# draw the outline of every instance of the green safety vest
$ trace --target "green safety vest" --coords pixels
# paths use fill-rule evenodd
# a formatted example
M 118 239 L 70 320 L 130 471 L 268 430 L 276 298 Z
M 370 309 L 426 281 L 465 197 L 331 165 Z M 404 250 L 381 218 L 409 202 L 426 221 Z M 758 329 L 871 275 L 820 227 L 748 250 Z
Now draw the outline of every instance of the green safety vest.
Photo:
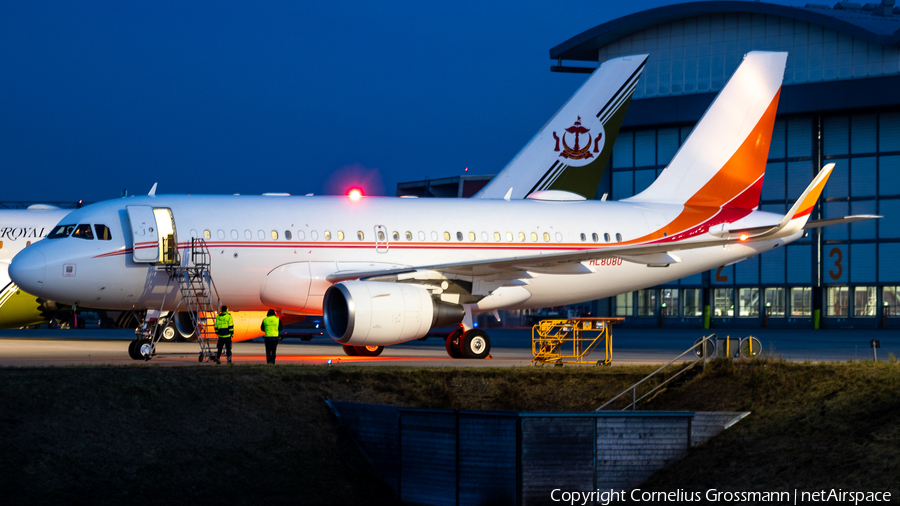
M 279 336 L 279 320 L 277 316 L 267 316 L 263 321 L 264 331 L 264 335 L 266 338 Z
M 225 338 L 232 337 L 233 333 L 233 319 L 230 313 L 219 313 L 216 318 L 215 328 L 218 336 Z

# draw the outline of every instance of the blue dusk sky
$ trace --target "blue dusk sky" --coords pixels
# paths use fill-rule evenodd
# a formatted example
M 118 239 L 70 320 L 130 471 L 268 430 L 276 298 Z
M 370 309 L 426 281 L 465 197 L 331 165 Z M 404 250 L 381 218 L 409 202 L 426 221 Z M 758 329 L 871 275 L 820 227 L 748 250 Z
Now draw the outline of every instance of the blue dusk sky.
M 586 75 L 550 73 L 549 49 L 594 26 L 631 13 L 673 3 L 650 0 L 624 2 L 560 1 L 350 2 L 19 1 L 11 0 L 0 3 L 0 201 L 95 201 L 119 197 L 124 188 L 131 194 L 144 194 L 158 181 L 160 193 L 342 193 L 351 185 L 361 185 L 368 194 L 393 195 L 398 182 L 464 174 L 496 174 L 586 79 Z

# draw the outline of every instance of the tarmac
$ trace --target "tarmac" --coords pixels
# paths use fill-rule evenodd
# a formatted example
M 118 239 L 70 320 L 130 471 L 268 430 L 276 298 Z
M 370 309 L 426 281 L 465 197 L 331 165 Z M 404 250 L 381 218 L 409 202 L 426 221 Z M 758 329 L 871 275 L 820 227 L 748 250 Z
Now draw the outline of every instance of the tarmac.
M 719 337 L 742 338 L 751 335 L 759 338 L 765 355 L 802 362 L 873 360 L 872 339 L 879 340 L 881 348 L 877 350 L 878 360 L 888 360 L 889 354 L 900 355 L 900 333 L 888 330 L 802 330 L 748 329 L 744 330 L 662 329 L 613 328 L 613 365 L 636 364 L 663 364 L 673 359 L 690 347 L 700 337 L 714 333 Z M 134 338 L 134 331 L 93 329 L 61 330 L 0 330 L 0 367 L 67 366 L 162 366 L 199 365 L 199 344 L 190 342 L 158 343 L 156 355 L 149 361 L 133 361 L 127 354 L 128 341 Z M 329 364 L 337 366 L 477 367 L 529 367 L 532 358 L 530 329 L 486 329 L 492 341 L 491 360 L 461 360 L 448 357 L 443 339 L 435 338 L 390 346 L 379 357 L 351 357 L 344 354 L 340 346 L 327 337 L 317 337 L 309 341 L 287 337 L 279 344 L 277 364 Z M 265 349 L 261 338 L 252 341 L 233 343 L 233 362 L 237 364 L 265 364 Z M 600 349 L 588 357 L 592 366 L 605 355 Z M 216 366 L 209 362 L 202 362 L 206 366 Z

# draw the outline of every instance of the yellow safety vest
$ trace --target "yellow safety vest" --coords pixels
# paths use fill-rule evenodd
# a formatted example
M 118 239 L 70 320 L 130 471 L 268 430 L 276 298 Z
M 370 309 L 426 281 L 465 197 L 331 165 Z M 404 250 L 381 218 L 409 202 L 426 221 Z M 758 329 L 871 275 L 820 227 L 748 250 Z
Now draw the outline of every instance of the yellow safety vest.
M 264 334 L 266 338 L 273 337 L 278 337 L 279 333 L 279 320 L 277 316 L 268 316 L 263 320 L 264 330 Z
M 232 329 L 233 327 L 233 319 L 230 313 L 219 313 L 216 318 L 215 328 L 218 336 L 225 338 L 232 337 L 233 333 Z

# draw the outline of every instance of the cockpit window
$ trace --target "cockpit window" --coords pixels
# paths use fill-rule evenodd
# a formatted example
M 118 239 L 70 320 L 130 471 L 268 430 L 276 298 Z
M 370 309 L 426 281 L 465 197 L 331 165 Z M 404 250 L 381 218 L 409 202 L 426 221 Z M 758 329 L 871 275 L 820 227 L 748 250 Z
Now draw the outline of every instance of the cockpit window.
M 93 240 L 94 238 L 93 232 L 90 224 L 81 224 L 76 227 L 72 235 L 72 237 L 88 240 Z
M 59 225 L 45 238 L 50 239 L 56 239 L 65 238 L 69 236 L 76 227 L 76 225 L 71 224 L 69 225 Z
M 97 238 L 100 240 L 111 240 L 111 234 L 109 229 L 107 226 L 100 224 L 95 224 L 94 226 L 96 233 Z

